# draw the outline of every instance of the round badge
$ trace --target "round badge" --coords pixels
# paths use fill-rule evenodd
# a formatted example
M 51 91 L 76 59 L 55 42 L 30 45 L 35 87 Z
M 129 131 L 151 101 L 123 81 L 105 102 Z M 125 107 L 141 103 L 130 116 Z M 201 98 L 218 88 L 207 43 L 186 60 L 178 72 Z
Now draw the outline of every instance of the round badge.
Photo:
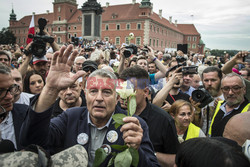
M 110 154 L 112 150 L 110 146 L 106 144 L 104 144 L 100 147 L 103 148 L 106 154 Z
M 116 131 L 112 130 L 108 132 L 107 135 L 107 140 L 111 143 L 113 143 L 117 141 L 118 137 L 118 133 Z
M 77 136 L 77 140 L 78 144 L 85 145 L 88 141 L 89 138 L 87 134 L 86 133 L 82 133 Z

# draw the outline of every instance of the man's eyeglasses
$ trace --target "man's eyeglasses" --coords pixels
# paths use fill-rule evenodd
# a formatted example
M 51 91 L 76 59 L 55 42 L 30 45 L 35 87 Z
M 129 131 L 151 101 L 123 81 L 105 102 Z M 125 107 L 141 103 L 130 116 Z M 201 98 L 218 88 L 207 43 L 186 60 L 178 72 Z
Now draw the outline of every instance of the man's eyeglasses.
M 0 58 L 0 61 L 3 61 L 7 62 L 10 61 L 6 58 Z
M 237 92 L 242 88 L 244 87 L 236 86 L 230 87 L 226 86 L 221 88 L 223 92 L 229 92 L 230 90 L 230 88 L 233 92 Z
M 90 71 L 91 73 L 96 70 L 95 68 L 91 67 L 85 67 L 84 66 L 83 71 L 88 72 Z
M 16 84 L 14 84 L 12 85 L 7 89 L 0 89 L 0 98 L 1 100 L 6 97 L 6 96 L 8 93 L 9 91 L 11 95 L 12 95 L 16 94 L 19 90 L 19 86 Z

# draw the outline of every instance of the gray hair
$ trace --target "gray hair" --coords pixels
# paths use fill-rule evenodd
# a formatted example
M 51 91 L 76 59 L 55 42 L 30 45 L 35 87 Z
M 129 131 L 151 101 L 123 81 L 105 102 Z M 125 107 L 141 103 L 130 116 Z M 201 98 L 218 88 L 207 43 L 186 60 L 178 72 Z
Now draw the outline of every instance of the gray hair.
M 75 58 L 74 63 L 74 64 L 79 60 L 84 60 L 85 62 L 86 58 L 82 56 L 79 56 Z
M 9 67 L 5 65 L 0 62 L 0 74 L 5 74 L 10 75 L 11 73 L 11 69 Z
M 100 69 L 96 70 L 90 74 L 87 81 L 86 82 L 85 90 L 87 87 L 87 85 L 89 78 L 94 78 L 92 77 L 100 76 L 105 78 L 109 78 L 113 80 L 114 82 L 114 89 L 116 89 L 117 83 L 117 79 L 116 75 L 112 72 L 104 69 Z
M 228 77 L 232 77 L 236 76 L 236 77 L 240 78 L 241 81 L 243 85 L 243 87 L 247 87 L 246 86 L 245 82 L 242 76 L 236 73 L 232 72 L 233 73 L 230 73 L 224 76 L 221 82 L 226 78 Z

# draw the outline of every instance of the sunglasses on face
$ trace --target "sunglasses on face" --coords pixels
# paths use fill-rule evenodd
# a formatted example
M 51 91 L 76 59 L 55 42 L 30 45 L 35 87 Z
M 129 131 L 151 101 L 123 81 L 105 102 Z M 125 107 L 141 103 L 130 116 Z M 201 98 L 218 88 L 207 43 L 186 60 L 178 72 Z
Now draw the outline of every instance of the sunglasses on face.
M 94 69 L 96 68 L 90 67 L 85 67 L 84 66 L 83 71 L 88 72 L 90 71 L 91 73 L 96 70 Z

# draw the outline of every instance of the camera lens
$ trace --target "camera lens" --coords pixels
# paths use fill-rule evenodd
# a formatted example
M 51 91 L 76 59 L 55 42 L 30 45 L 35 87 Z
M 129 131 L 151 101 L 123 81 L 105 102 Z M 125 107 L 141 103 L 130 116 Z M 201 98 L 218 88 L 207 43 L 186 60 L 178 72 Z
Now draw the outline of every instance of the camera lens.
M 204 98 L 205 97 L 205 93 L 203 91 L 199 90 L 194 90 L 192 94 L 192 99 L 197 102 L 201 102 Z

